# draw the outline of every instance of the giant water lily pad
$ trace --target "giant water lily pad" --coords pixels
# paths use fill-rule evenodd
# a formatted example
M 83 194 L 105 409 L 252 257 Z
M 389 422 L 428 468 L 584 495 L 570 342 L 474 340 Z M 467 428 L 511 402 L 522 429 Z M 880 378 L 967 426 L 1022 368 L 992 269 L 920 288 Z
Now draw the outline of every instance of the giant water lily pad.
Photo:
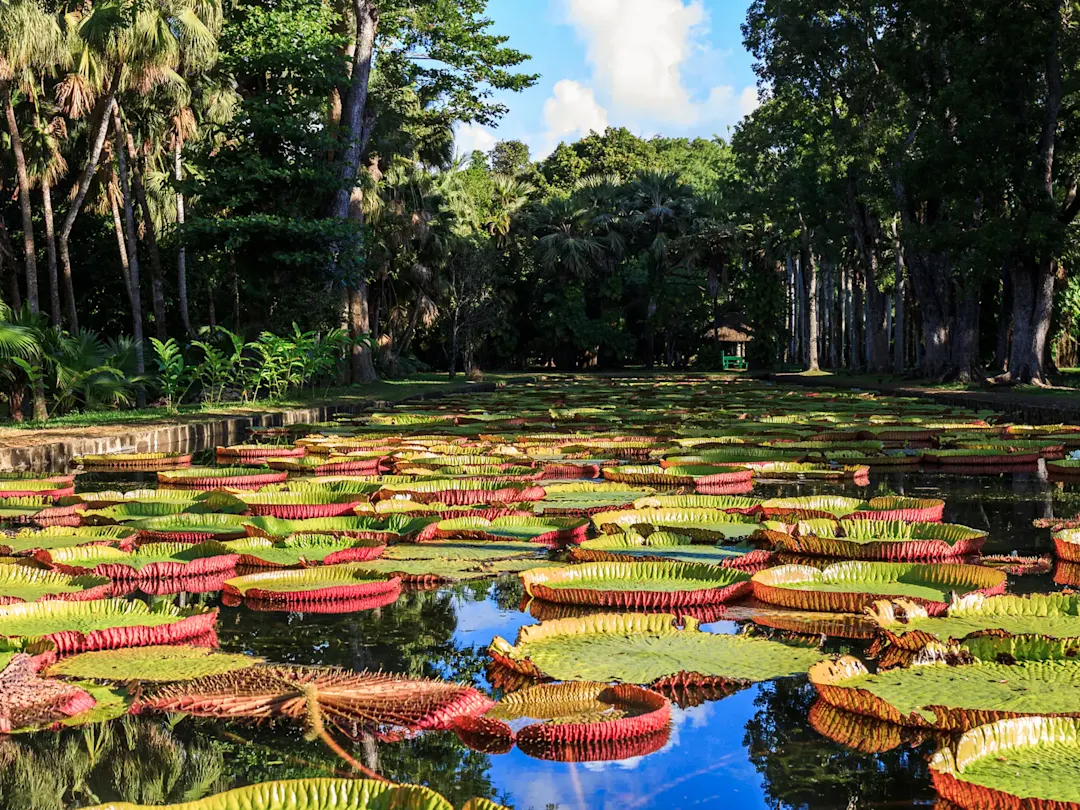
M 0 565 L 0 604 L 49 600 L 85 601 L 105 598 L 110 595 L 112 583 L 108 577 L 98 576 L 75 576 L 32 568 L 25 565 Z
M 95 700 L 89 692 L 74 685 L 39 677 L 36 663 L 28 655 L 18 654 L 7 661 L 0 674 L 0 732 L 9 733 L 16 730 L 44 726 L 72 717 L 94 708 Z
M 217 612 L 203 608 L 178 608 L 164 602 L 152 607 L 142 602 L 111 599 L 82 602 L 52 601 L 25 603 L 0 606 L 0 637 L 25 639 L 31 642 L 42 639 L 52 642 L 60 653 L 199 641 L 214 632 Z
M 622 534 L 605 536 L 584 542 L 571 551 L 572 560 L 586 562 L 644 560 L 664 560 L 691 563 L 699 563 L 729 567 L 745 567 L 765 564 L 771 556 L 771 552 L 759 550 L 749 545 L 733 546 L 694 544 L 691 537 L 668 532 L 656 532 L 646 537 L 632 531 Z
M 991 807 L 1010 808 L 1016 807 L 1070 810 L 1080 806 L 1080 781 L 1076 779 L 1077 762 L 1080 758 L 1080 721 L 1071 718 L 1025 717 L 1004 720 L 980 726 L 962 735 L 954 746 L 945 746 L 935 754 L 930 763 L 931 774 L 935 788 L 944 798 L 965 810 L 978 810 Z
M 246 655 L 216 652 L 204 647 L 174 646 L 149 646 L 136 648 L 88 652 L 65 658 L 50 666 L 47 671 L 48 676 L 81 680 L 112 681 L 126 682 L 131 681 L 166 682 L 185 681 L 246 668 L 261 663 L 262 659 Z
M 484 503 L 503 503 L 537 501 L 542 500 L 546 494 L 544 489 L 532 482 L 503 481 L 496 479 L 456 478 L 449 477 L 409 481 L 405 483 L 386 483 L 377 497 L 384 498 L 402 497 L 423 502 L 435 501 L 449 505 L 466 505 Z
M 451 540 L 440 540 L 420 543 L 407 543 L 397 544 L 387 549 L 384 555 L 384 560 L 423 560 L 486 561 L 517 558 L 524 559 L 546 559 L 547 549 L 529 541 L 511 540 L 489 541 Z
M 146 706 L 162 711 L 179 711 L 199 716 L 263 719 L 279 716 L 305 721 L 314 703 L 327 721 L 354 738 L 359 731 L 369 731 L 387 739 L 408 732 L 450 728 L 457 717 L 478 715 L 490 709 L 494 702 L 474 688 L 445 681 L 371 672 L 356 672 L 335 668 L 268 665 L 245 668 L 159 688 L 146 698 Z
M 671 614 L 599 614 L 580 618 L 559 619 L 521 628 L 515 646 L 496 636 L 488 651 L 498 663 L 527 675 L 569 681 L 579 680 L 647 684 L 674 682 L 761 681 L 803 673 L 823 657 L 814 645 L 785 643 L 744 635 L 722 635 L 699 631 L 696 621 L 687 616 L 685 629 L 678 628 Z
M 761 601 L 795 609 L 828 612 L 860 613 L 884 596 L 891 599 L 905 598 L 923 605 L 933 615 L 944 613 L 953 593 L 962 594 L 979 591 L 988 596 L 1004 592 L 1006 576 L 1003 572 L 988 567 L 967 565 L 869 562 L 853 561 L 832 565 L 822 570 L 808 566 L 796 565 L 781 566 L 757 573 L 753 578 L 753 594 Z
M 259 573 L 234 578 L 224 581 L 225 596 L 292 603 L 378 598 L 391 602 L 400 594 L 401 580 L 366 568 L 361 563 Z
M 823 699 L 839 708 L 899 724 L 963 731 L 988 721 L 1021 715 L 1080 715 L 1080 664 L 1076 660 L 1076 646 L 1052 644 L 1036 639 L 982 639 L 966 643 L 958 650 L 934 643 L 920 652 L 912 666 L 870 673 L 859 660 L 847 655 L 836 661 L 816 664 L 809 677 Z M 969 646 L 976 647 L 977 656 L 972 656 Z
M 244 524 L 249 535 L 282 538 L 298 534 L 335 534 L 363 538 L 387 540 L 399 540 L 413 536 L 438 519 L 433 517 L 413 517 L 406 515 L 391 515 L 383 517 L 332 517 L 301 520 L 289 520 L 271 517 L 254 517 L 245 519 Z
M 191 489 L 214 489 L 220 487 L 229 487 L 247 489 L 256 489 L 267 484 L 280 483 L 288 479 L 288 473 L 270 470 L 269 468 L 231 467 L 198 468 L 192 467 L 182 469 L 158 472 L 157 476 L 160 483 L 169 486 Z
M 561 568 L 540 568 L 521 573 L 521 580 L 530 595 L 550 602 L 611 607 L 648 607 L 667 608 L 721 603 L 733 600 L 749 592 L 749 575 L 740 571 L 707 564 L 641 561 L 627 562 L 614 561 L 585 563 Z
M 345 536 L 312 534 L 298 534 L 282 539 L 275 539 L 263 537 L 250 537 L 221 544 L 229 551 L 239 555 L 238 566 L 285 568 L 292 568 L 310 565 L 332 565 L 340 563 L 372 560 L 379 557 L 386 547 L 383 541 L 354 538 Z
M 795 535 L 777 534 L 773 539 L 775 550 L 799 554 L 873 560 L 902 561 L 945 559 L 976 554 L 981 550 L 986 538 L 986 532 L 954 524 L 935 523 L 911 523 L 896 521 L 845 520 L 840 522 L 826 521 L 811 521 L 800 525 Z
M 165 541 L 198 542 L 211 539 L 226 540 L 245 536 L 244 522 L 248 518 L 232 514 L 198 514 L 180 513 L 164 516 L 132 521 L 126 525 L 139 531 L 139 540 L 144 541 Z
M 59 571 L 72 574 L 95 574 L 121 580 L 204 576 L 230 570 L 236 566 L 239 556 L 230 552 L 222 543 L 208 542 L 193 544 L 156 542 L 145 544 L 133 550 L 127 550 L 101 545 L 84 546 L 38 551 L 36 557 L 39 561 Z
M 934 641 L 944 642 L 982 635 L 1039 636 L 1048 639 L 1080 639 L 1080 594 L 1070 593 L 985 596 L 981 594 L 970 594 L 951 603 L 946 613 L 939 617 L 931 617 L 923 606 L 905 600 L 877 602 L 868 612 L 870 618 L 891 642 L 904 649 L 919 650 Z
M 585 539 L 590 522 L 585 518 L 524 516 L 511 515 L 489 519 L 482 517 L 469 517 L 441 520 L 423 533 L 442 538 L 471 538 L 498 541 L 526 541 L 547 545 L 560 545 L 580 542 Z
M 323 810 L 453 810 L 451 804 L 438 794 L 426 787 L 394 784 L 370 780 L 317 778 L 258 783 L 182 804 L 164 805 L 141 805 L 117 802 L 97 806 L 86 810 L 202 810 Z M 460 810 L 506 810 L 486 800 L 471 800 Z
M 592 520 L 599 530 L 606 533 L 618 533 L 633 529 L 648 535 L 655 531 L 664 531 L 686 535 L 702 542 L 714 542 L 727 539 L 734 540 L 746 538 L 766 527 L 749 517 L 721 509 L 689 508 L 657 508 L 645 509 L 618 510 L 593 514 Z
M 22 530 L 13 537 L 4 537 L 0 543 L 0 553 L 17 556 L 26 555 L 41 549 L 55 549 L 94 544 L 115 545 L 123 546 L 132 542 L 137 536 L 136 530 L 119 526 L 85 526 L 83 527 L 52 527 L 40 530 Z

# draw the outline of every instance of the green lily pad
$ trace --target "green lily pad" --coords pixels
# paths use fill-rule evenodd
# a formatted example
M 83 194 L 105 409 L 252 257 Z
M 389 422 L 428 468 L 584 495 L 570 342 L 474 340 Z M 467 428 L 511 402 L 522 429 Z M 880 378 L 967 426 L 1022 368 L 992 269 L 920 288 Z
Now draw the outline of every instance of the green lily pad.
M 989 633 L 1016 636 L 1030 635 L 1050 639 L 1080 639 L 1080 594 L 1070 593 L 1006 595 L 986 597 L 981 594 L 970 594 L 953 602 L 944 616 L 932 618 L 921 606 L 908 602 L 878 602 L 870 612 L 870 617 L 891 640 L 909 649 L 924 647 L 928 638 L 939 641 L 960 640 L 976 635 Z
M 151 646 L 82 653 L 63 659 L 49 667 L 47 671 L 48 676 L 101 681 L 141 681 L 160 682 L 181 681 L 243 669 L 261 663 L 262 659 L 246 655 L 216 652 L 205 647 L 173 646 Z
M 235 789 L 194 801 L 170 805 L 140 805 L 116 802 L 85 809 L 92 810 L 208 810 L 339 810 L 453 810 L 449 802 L 426 787 L 397 785 L 371 780 L 318 778 L 259 783 Z
M 722 635 L 699 631 L 696 621 L 687 616 L 685 629 L 678 629 L 671 614 L 599 614 L 581 618 L 561 619 L 521 628 L 516 646 L 496 637 L 490 649 L 498 658 L 521 666 L 525 671 L 556 679 L 649 684 L 684 673 L 690 673 L 701 678 L 746 681 L 762 681 L 803 673 L 823 656 L 814 646 L 780 642 L 744 635 Z
M 1028 806 L 1074 806 L 1080 804 L 1080 780 L 1076 779 L 1077 763 L 1080 758 L 1080 721 L 1068 718 L 1025 717 L 999 721 L 981 726 L 962 735 L 954 746 L 943 747 L 932 759 L 930 765 L 935 784 L 945 797 L 989 807 Z

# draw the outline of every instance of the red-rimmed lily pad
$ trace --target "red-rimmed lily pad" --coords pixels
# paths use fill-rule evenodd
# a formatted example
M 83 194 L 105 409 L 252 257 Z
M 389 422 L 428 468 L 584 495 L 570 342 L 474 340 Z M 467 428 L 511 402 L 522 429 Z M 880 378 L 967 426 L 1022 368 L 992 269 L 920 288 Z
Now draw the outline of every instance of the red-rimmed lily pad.
M 503 516 L 490 519 L 479 517 L 468 517 L 445 519 L 429 526 L 419 535 L 419 540 L 460 538 L 497 541 L 510 540 L 522 540 L 550 546 L 576 544 L 585 540 L 590 523 L 586 518 L 527 516 Z
M 266 485 L 284 482 L 289 477 L 287 472 L 249 467 L 225 467 L 203 468 L 192 467 L 183 469 L 157 472 L 159 483 L 168 486 L 187 489 L 213 489 L 225 487 L 254 490 Z
M 805 673 L 808 667 L 823 658 L 815 645 L 774 641 L 747 635 L 727 635 L 702 632 L 693 618 L 686 617 L 681 629 L 672 614 L 608 614 L 554 620 L 520 628 L 516 645 L 496 636 L 489 648 L 489 655 L 502 667 L 532 678 L 649 684 L 656 688 L 685 684 L 721 684 L 754 682 Z
M 765 570 L 753 575 L 753 595 L 763 602 L 794 609 L 827 612 L 860 613 L 880 599 L 908 599 L 924 606 L 933 615 L 944 614 L 953 593 L 961 595 L 977 591 L 989 596 L 1004 592 L 1006 576 L 1003 572 L 988 567 L 956 564 L 931 564 L 852 561 L 831 565 L 823 570 L 803 565 L 787 565 Z
M 998 808 L 1002 810 L 1078 810 L 1080 806 L 1080 783 L 1076 778 L 1076 764 L 1080 756 L 1080 720 L 1056 717 L 1023 717 L 989 723 L 964 733 L 955 744 L 942 747 L 931 759 L 930 770 L 934 786 L 941 796 L 963 810 Z
M 363 564 L 346 564 L 300 569 L 293 569 L 251 574 L 227 580 L 224 584 L 224 595 L 236 601 L 247 599 L 278 603 L 299 610 L 302 604 L 361 599 L 385 599 L 392 603 L 400 595 L 402 579 L 365 568 Z
M 636 561 L 586 563 L 560 568 L 541 568 L 523 572 L 519 576 L 529 595 L 549 602 L 622 608 L 633 607 L 669 608 L 730 602 L 750 592 L 749 575 L 735 569 L 692 563 Z
M 239 555 L 238 567 L 277 568 L 301 568 L 313 565 L 333 565 L 342 563 L 367 561 L 378 558 L 386 548 L 384 542 L 337 535 L 307 534 L 299 534 L 276 540 L 264 537 L 251 537 L 227 542 L 222 545 L 231 552 Z
M 208 639 L 213 641 L 217 611 L 204 608 L 180 608 L 164 603 L 151 607 L 142 602 L 111 599 L 82 602 L 56 601 L 33 602 L 0 606 L 0 637 L 20 638 L 30 642 L 41 640 L 51 642 L 60 654 L 125 647 L 201 642 Z
M 201 577 L 232 570 L 239 560 L 239 555 L 232 553 L 221 543 L 208 541 L 200 544 L 168 543 L 148 543 L 131 550 L 99 545 L 73 547 L 38 551 L 34 556 L 40 563 L 61 572 L 74 575 L 94 574 L 122 581 Z
M 813 521 L 812 525 L 801 524 L 794 535 L 776 534 L 773 539 L 775 550 L 797 554 L 869 560 L 906 561 L 947 559 L 978 554 L 987 536 L 986 532 L 954 524 L 936 523 L 907 523 L 896 521 L 843 520 L 839 522 L 825 521 Z
M 107 598 L 111 595 L 112 583 L 108 577 L 89 575 L 76 576 L 34 568 L 21 564 L 0 565 L 0 604 L 8 604 L 49 600 L 84 601 Z

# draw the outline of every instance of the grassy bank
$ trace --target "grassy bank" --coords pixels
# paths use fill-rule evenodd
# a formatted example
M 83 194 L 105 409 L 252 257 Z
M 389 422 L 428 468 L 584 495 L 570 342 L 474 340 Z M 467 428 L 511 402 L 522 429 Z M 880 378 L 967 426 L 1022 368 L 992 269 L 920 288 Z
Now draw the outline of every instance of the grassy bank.
M 73 413 L 55 417 L 45 422 L 6 423 L 0 426 L 0 446 L 20 445 L 24 446 L 55 439 L 63 435 L 97 435 L 156 425 L 207 422 L 233 416 L 260 413 L 272 413 L 327 405 L 350 406 L 375 402 L 395 403 L 416 396 L 441 394 L 460 389 L 469 384 L 462 376 L 450 382 L 445 374 L 422 374 L 399 380 L 381 380 L 368 384 L 309 391 L 282 400 L 247 403 L 226 403 L 210 406 L 199 404 L 181 406 L 178 411 L 171 413 L 162 406 L 130 410 L 108 410 Z M 485 381 L 499 382 L 499 377 Z

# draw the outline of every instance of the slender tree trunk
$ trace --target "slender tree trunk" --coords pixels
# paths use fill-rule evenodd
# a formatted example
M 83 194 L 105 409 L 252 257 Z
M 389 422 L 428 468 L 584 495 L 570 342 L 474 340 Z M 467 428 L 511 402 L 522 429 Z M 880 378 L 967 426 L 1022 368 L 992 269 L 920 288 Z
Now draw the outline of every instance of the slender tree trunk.
M 23 239 L 27 302 L 31 311 L 36 313 L 40 310 L 38 282 L 29 177 L 19 129 L 12 100 L 10 82 L 1 82 L 0 89 L 5 117 L 15 164 L 19 201 L 22 218 Z
M 130 272 L 124 233 L 124 229 L 119 206 L 118 195 L 108 191 L 107 195 L 109 199 L 113 218 L 114 231 L 119 249 L 121 272 L 124 287 L 129 305 L 133 305 L 131 294 Z
M 137 234 L 126 157 L 125 140 L 117 107 L 112 105 L 116 154 L 121 190 L 124 203 L 123 207 L 128 263 L 129 291 L 132 311 L 133 331 L 133 340 L 135 351 L 136 374 L 145 374 L 143 322 L 140 283 L 140 271 L 137 247 Z M 139 392 L 139 407 L 145 406 L 145 395 Z
M 42 177 L 41 184 L 43 203 L 44 222 L 46 233 L 46 250 L 50 291 L 50 315 L 54 326 L 60 326 L 62 322 L 62 315 L 60 299 L 58 264 L 55 231 L 55 221 L 52 200 L 52 188 L 46 178 Z M 41 125 L 38 109 L 35 102 L 33 117 L 35 127 L 40 129 Z
M 81 210 L 93 176 L 96 171 L 109 127 L 121 76 L 121 68 L 115 68 L 108 90 L 98 101 L 95 112 L 99 117 L 90 119 L 96 124 L 91 141 L 90 153 L 75 187 L 75 195 L 70 204 L 60 229 L 59 248 L 69 323 L 72 330 L 78 329 L 77 312 L 72 281 L 72 270 L 69 249 L 69 239 L 76 219 Z M 140 358 L 142 350 L 140 345 L 138 351 Z
M 812 248 L 806 247 L 803 252 L 803 264 L 806 268 L 807 312 L 807 350 L 808 370 L 813 371 L 820 370 L 819 360 L 818 283 L 817 264 L 813 255 Z
M 18 265 L 4 219 L 0 214 L 0 273 L 3 277 L 3 284 L 6 297 L 10 306 L 17 311 L 22 308 L 22 300 L 18 280 Z
M 182 325 L 187 336 L 192 337 L 194 333 L 191 323 L 188 299 L 185 237 L 184 233 L 185 215 L 185 198 L 179 184 L 184 180 L 182 159 L 183 141 L 178 135 L 174 148 L 174 179 L 177 184 L 177 190 L 175 196 L 178 251 L 177 256 L 177 270 L 178 298 Z
M 208 321 L 211 332 L 216 329 L 217 323 L 215 301 L 215 291 L 214 286 L 212 283 L 208 285 Z
M 1013 295 L 1011 274 L 1008 262 L 1003 264 L 1001 283 L 1000 302 L 995 350 L 994 369 L 1003 372 L 1007 371 L 1010 339 L 1012 324 L 1012 317 Z
M 864 338 L 865 310 L 861 280 L 858 273 L 853 270 L 851 281 L 852 286 L 851 295 L 851 305 L 850 309 L 852 322 L 851 339 L 851 369 L 856 372 L 864 369 L 865 342 Z
M 351 61 L 349 65 L 350 82 L 341 109 L 341 125 L 346 142 L 340 153 L 338 176 L 339 183 L 331 202 L 330 217 L 340 219 L 353 219 L 359 226 L 364 223 L 359 197 L 355 187 L 364 146 L 365 125 L 370 135 L 370 115 L 367 107 L 368 93 L 378 16 L 373 0 L 351 0 L 355 27 L 350 46 Z M 334 248 L 333 273 L 341 275 L 343 321 L 354 340 L 370 332 L 367 278 L 353 280 L 339 270 L 341 245 Z M 377 379 L 370 348 L 354 343 L 350 365 L 352 382 L 369 382 Z
M 62 320 L 62 314 L 55 229 L 51 187 L 47 181 L 43 180 L 42 185 L 43 208 L 46 233 L 46 247 L 50 288 L 50 312 L 53 324 L 60 327 Z
M 167 327 L 162 263 L 156 233 L 156 229 L 143 184 L 140 158 L 130 131 L 123 123 L 122 119 L 117 113 L 116 118 L 117 124 L 122 130 L 129 162 L 129 173 L 131 188 L 141 213 L 143 224 L 143 231 L 150 258 L 152 305 L 154 317 L 155 336 L 162 341 L 167 340 Z
M 905 369 L 905 305 L 906 285 L 904 275 L 905 268 L 902 247 L 897 226 L 894 220 L 892 229 L 896 264 L 894 293 L 895 307 L 895 314 L 893 336 L 893 374 L 902 375 Z
M 233 320 L 234 324 L 233 328 L 238 334 L 241 330 L 241 316 L 239 282 L 239 278 L 237 268 L 235 253 L 230 253 L 230 267 L 231 281 L 233 296 Z

